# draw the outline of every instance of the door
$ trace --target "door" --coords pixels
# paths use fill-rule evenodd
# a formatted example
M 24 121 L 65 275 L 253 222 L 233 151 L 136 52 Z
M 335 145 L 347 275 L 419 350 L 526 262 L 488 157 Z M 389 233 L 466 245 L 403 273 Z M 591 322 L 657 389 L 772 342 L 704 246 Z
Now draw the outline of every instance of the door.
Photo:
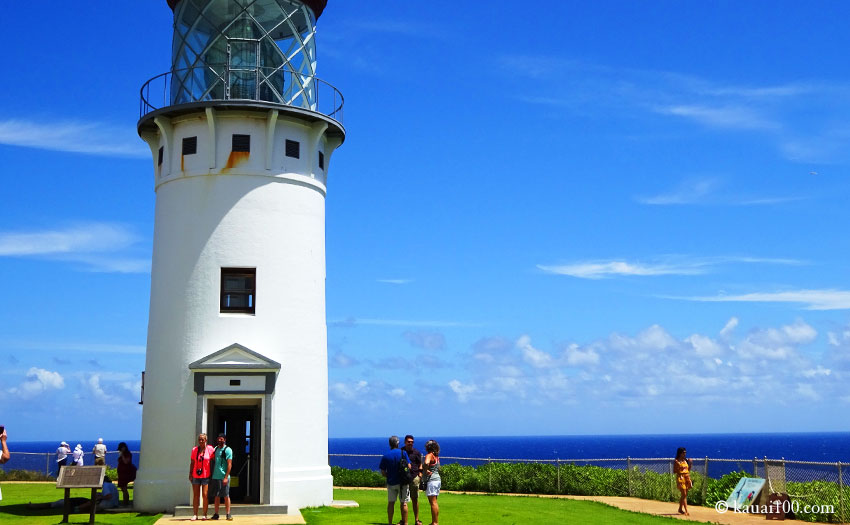
M 227 443 L 233 451 L 233 457 L 231 470 L 232 484 L 230 490 L 231 501 L 235 503 L 260 503 L 260 458 L 261 454 L 260 431 L 260 406 L 215 406 L 213 411 L 212 428 L 209 433 L 210 442 L 214 443 L 219 433 L 224 433 L 227 437 Z

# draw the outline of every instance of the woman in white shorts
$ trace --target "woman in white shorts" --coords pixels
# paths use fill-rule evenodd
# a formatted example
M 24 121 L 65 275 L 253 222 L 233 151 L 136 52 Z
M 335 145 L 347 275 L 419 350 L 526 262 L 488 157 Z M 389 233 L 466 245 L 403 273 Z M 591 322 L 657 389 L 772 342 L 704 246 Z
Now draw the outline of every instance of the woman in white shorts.
M 431 525 L 438 525 L 439 512 L 439 508 L 437 500 L 441 486 L 439 453 L 440 449 L 439 444 L 433 440 L 429 440 L 425 446 L 427 454 L 423 460 L 422 468 L 427 477 L 426 492 L 430 505 L 432 518 Z

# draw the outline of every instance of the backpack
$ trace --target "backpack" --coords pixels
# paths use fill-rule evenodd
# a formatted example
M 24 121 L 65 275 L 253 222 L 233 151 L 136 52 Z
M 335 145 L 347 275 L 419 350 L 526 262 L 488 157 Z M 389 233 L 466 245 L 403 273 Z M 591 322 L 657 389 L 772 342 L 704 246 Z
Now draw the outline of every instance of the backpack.
M 409 465 L 409 459 L 405 451 L 401 449 L 401 458 L 399 462 L 398 470 L 399 480 L 401 485 L 409 484 L 414 478 L 413 474 Z

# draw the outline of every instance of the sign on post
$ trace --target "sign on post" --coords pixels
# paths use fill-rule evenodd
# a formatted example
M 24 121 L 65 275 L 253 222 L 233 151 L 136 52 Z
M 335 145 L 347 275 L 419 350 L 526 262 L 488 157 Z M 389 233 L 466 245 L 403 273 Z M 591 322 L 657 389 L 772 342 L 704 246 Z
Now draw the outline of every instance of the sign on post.
M 91 488 L 91 499 L 90 524 L 94 524 L 97 504 L 97 489 L 102 488 L 106 467 L 104 466 L 62 466 L 58 475 L 56 488 L 64 488 L 64 510 L 62 523 L 68 523 L 69 517 L 71 512 L 70 503 L 70 490 L 73 488 Z

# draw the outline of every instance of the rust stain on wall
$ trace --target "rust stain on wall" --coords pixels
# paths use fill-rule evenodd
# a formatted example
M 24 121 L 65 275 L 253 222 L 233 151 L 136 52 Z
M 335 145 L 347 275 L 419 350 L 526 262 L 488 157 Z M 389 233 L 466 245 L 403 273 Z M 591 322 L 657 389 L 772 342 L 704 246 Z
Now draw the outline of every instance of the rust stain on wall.
M 222 171 L 225 172 L 231 168 L 235 167 L 249 158 L 251 152 L 232 151 L 229 156 L 226 164 Z

